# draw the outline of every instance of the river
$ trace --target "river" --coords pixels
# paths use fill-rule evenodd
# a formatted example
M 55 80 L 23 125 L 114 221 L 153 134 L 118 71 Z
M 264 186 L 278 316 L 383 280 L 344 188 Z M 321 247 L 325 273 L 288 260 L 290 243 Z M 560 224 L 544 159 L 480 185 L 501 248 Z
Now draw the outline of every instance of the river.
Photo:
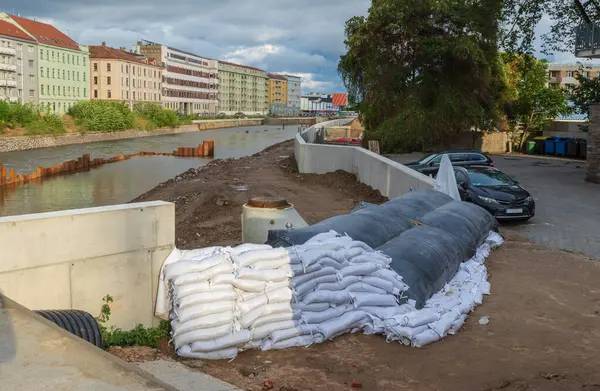
M 25 184 L 0 187 L 0 216 L 34 213 L 126 203 L 161 183 L 189 169 L 205 165 L 211 158 L 181 158 L 169 156 L 147 156 L 104 165 L 89 171 L 29 182 Z M 31 150 L 0 153 L 0 162 L 19 173 L 33 172 L 37 166 L 47 167 L 80 157 L 87 152 L 93 158 L 106 158 L 122 154 L 130 154 L 142 151 L 155 152 L 170 152 L 180 147 L 192 147 L 206 140 L 215 140 L 215 158 L 236 158 L 251 155 L 273 144 L 293 138 L 297 131 L 297 126 L 288 126 L 285 130 L 278 126 L 259 126 L 234 128 L 114 141 L 72 145 Z

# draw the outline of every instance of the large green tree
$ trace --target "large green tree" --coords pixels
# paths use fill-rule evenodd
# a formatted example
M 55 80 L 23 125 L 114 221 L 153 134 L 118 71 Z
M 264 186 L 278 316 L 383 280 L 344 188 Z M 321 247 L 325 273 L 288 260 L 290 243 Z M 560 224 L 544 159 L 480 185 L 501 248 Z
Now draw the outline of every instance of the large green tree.
M 346 23 L 346 44 L 348 51 L 340 60 L 339 71 L 352 99 L 359 101 L 361 114 L 368 136 L 381 139 L 383 151 L 410 150 L 447 139 L 450 134 L 475 127 L 486 129 L 492 126 L 498 114 L 498 104 L 504 91 L 503 66 L 498 53 L 498 21 L 502 12 L 498 0 L 425 0 L 419 1 L 373 0 L 367 17 L 354 17 Z
M 560 115 L 566 115 L 571 112 L 571 108 L 568 104 L 567 94 L 565 90 L 548 86 L 548 69 L 546 60 L 539 60 L 528 54 L 520 55 L 506 53 L 502 55 L 506 66 L 506 78 L 509 89 L 504 105 L 504 112 L 511 128 L 522 131 L 520 145 L 530 132 L 542 130 L 547 124 Z

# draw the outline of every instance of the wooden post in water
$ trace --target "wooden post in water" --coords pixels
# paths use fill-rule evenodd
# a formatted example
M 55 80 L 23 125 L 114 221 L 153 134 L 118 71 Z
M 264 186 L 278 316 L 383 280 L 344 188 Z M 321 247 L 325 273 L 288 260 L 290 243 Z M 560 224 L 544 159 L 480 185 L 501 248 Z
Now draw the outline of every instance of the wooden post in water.
M 15 181 L 15 170 L 13 169 L 12 168 L 9 172 L 9 179 L 8 184 L 14 183 Z
M 197 147 L 195 156 L 201 157 L 202 155 L 203 157 L 203 144 L 205 143 L 199 143 Z
M 3 166 L 5 165 L 0 164 L 0 186 L 2 186 L 6 184 L 6 168 Z

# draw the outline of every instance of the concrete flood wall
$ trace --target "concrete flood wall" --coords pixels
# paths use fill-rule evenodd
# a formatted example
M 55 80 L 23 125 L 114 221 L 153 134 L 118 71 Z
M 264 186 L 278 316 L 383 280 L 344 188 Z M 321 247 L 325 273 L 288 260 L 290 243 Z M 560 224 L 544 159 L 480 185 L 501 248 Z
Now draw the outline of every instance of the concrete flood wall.
M 398 197 L 416 189 L 431 189 L 434 183 L 433 179 L 417 172 L 389 159 L 361 147 L 314 144 L 315 132 L 322 127 L 344 126 L 353 120 L 351 119 L 340 119 L 326 122 L 313 126 L 298 134 L 295 139 L 295 155 L 300 173 L 314 173 L 319 174 L 341 170 L 357 175 L 359 181 L 379 190 L 381 194 L 390 198 Z
M 175 204 L 160 201 L 150 202 L 7 217 L 0 218 L 0 292 L 29 309 L 82 309 L 97 317 L 103 303 L 101 299 L 109 293 L 114 299 L 110 324 L 128 330 L 140 323 L 150 327 L 158 321 L 153 315 L 159 272 L 163 262 L 175 247 Z

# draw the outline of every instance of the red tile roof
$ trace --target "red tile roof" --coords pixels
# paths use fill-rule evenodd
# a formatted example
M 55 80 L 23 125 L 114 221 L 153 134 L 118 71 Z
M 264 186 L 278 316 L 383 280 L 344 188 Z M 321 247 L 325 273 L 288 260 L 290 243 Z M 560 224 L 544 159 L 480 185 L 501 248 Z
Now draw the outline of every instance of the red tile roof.
M 80 49 L 78 44 L 73 40 L 53 26 L 51 25 L 13 15 L 9 15 L 11 18 L 30 34 L 35 37 L 38 43 L 80 51 Z
M 268 77 L 271 79 L 275 79 L 287 81 L 287 78 L 285 76 L 277 74 L 268 73 Z
M 10 36 L 11 37 L 18 38 L 30 41 L 34 41 L 32 38 L 16 26 L 4 20 L 0 20 L 0 35 Z
M 123 50 L 113 48 L 106 46 L 104 44 L 100 46 L 89 46 L 90 56 L 91 59 L 95 58 L 100 59 L 114 59 L 126 61 L 134 62 L 147 65 L 154 65 L 152 63 L 148 64 L 138 57 L 134 55 Z
M 265 71 L 258 68 L 249 66 L 232 63 L 219 60 L 218 59 L 219 63 L 220 63 L 228 65 L 235 66 L 243 68 L 265 72 Z

